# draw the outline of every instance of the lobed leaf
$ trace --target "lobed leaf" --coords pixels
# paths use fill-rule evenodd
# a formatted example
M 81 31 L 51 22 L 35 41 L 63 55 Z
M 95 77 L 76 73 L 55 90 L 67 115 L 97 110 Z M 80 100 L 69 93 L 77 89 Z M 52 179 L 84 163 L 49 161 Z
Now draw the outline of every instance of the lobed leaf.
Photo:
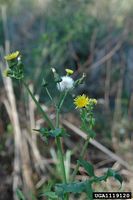
M 55 189 L 55 191 L 58 196 L 59 197 L 63 198 L 66 192 L 67 193 L 78 193 L 85 192 L 87 194 L 88 198 L 88 199 L 92 200 L 93 188 L 92 190 L 91 182 L 87 180 L 88 181 L 81 182 L 77 182 L 66 184 L 56 184 Z
M 119 173 L 110 168 L 109 168 L 106 174 L 106 179 L 109 177 L 113 177 L 120 182 L 121 186 L 123 181 L 123 180 Z

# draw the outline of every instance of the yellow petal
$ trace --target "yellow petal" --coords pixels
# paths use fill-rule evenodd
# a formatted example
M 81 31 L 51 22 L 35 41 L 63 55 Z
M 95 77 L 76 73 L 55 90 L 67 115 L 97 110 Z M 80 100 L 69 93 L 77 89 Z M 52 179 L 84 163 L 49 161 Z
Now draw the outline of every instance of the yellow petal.
M 65 69 L 65 70 L 67 73 L 67 75 L 71 75 L 75 72 L 73 70 L 69 69 Z
M 81 108 L 86 107 L 89 103 L 89 98 L 85 95 L 84 94 L 82 95 L 77 96 L 74 100 L 74 104 L 76 105 L 76 108 Z
M 9 61 L 15 59 L 19 56 L 20 52 L 19 51 L 15 51 L 17 52 L 14 52 L 5 56 L 5 58 L 4 56 L 5 60 Z

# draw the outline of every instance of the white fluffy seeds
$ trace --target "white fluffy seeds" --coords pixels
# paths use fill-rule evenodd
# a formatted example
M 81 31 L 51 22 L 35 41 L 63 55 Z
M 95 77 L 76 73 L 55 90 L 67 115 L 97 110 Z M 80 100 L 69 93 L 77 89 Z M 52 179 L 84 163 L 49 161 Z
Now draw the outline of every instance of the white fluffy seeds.
M 60 78 L 63 80 L 59 83 L 57 83 L 57 86 L 58 90 L 62 92 L 63 91 L 67 90 L 68 89 L 72 89 L 74 84 L 74 80 L 70 77 L 68 76 L 64 76 Z

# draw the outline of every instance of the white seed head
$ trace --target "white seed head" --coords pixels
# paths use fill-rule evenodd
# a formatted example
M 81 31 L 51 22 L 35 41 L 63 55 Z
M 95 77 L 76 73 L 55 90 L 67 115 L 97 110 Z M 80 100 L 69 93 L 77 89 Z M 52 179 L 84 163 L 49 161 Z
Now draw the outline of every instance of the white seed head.
M 57 83 L 57 86 L 58 90 L 62 92 L 63 91 L 67 90 L 68 89 L 72 89 L 74 84 L 74 80 L 70 77 L 68 76 L 64 76 L 60 78 L 63 80 L 59 83 Z

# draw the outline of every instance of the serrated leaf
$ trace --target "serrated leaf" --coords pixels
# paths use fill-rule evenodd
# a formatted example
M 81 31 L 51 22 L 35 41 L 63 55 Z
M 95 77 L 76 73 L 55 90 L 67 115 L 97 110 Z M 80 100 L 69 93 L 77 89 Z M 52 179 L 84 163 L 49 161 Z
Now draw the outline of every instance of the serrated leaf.
M 17 196 L 19 200 L 26 200 L 26 199 L 23 194 L 21 190 L 17 189 L 16 192 Z
M 78 161 L 79 164 L 82 165 L 90 177 L 95 176 L 94 169 L 93 165 L 80 158 Z
M 120 182 L 121 186 L 123 181 L 122 178 L 119 173 L 110 168 L 109 168 L 106 174 L 106 179 L 109 177 L 113 177 Z
M 67 184 L 56 184 L 55 189 L 56 194 L 59 195 L 65 195 L 63 194 L 71 192 L 74 193 L 80 193 L 86 190 L 86 186 L 88 182 L 89 181 L 84 181 L 86 182 L 78 182 Z
M 113 177 L 120 182 L 121 186 L 123 181 L 122 178 L 119 173 L 110 168 L 109 168 L 107 172 L 106 171 L 105 175 L 98 177 L 96 176 L 92 179 L 89 181 L 92 183 L 96 182 L 97 183 L 102 181 L 106 181 L 109 177 Z

